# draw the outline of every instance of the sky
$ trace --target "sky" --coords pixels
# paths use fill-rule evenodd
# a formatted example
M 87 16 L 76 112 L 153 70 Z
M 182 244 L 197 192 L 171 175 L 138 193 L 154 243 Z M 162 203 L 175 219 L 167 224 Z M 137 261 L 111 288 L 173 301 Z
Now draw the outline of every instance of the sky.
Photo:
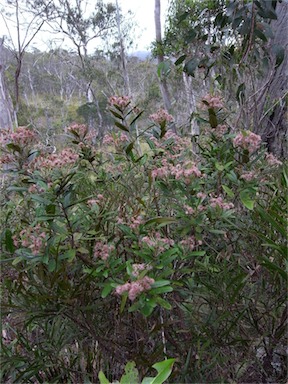
M 136 33 L 137 37 L 138 45 L 137 50 L 146 50 L 154 39 L 155 40 L 154 10 L 155 0 L 118 0 L 120 6 L 124 14 L 130 9 L 135 15 L 135 20 L 139 26 Z M 168 7 L 168 0 L 161 0 L 161 9 L 162 23 L 162 27 L 164 26 L 164 22 Z
M 127 14 L 128 10 L 131 10 L 134 16 L 132 20 L 136 23 L 134 39 L 134 46 L 129 50 L 136 51 L 149 50 L 150 43 L 155 40 L 155 33 L 154 10 L 155 0 L 118 0 L 119 6 L 121 7 L 123 15 Z M 42 31 L 35 38 L 30 46 L 30 49 L 35 48 L 42 50 L 47 50 L 58 47 L 60 44 L 62 48 L 69 48 L 69 43 L 67 38 L 63 43 L 63 35 L 57 35 Z M 16 31 L 15 26 L 14 29 L 12 19 L 15 18 L 13 14 L 13 8 L 11 8 L 11 20 L 7 23 L 10 30 L 10 34 L 14 41 L 14 45 L 17 46 Z M 169 0 L 161 0 L 161 7 L 162 29 L 164 25 L 164 21 L 167 13 Z M 0 35 L 9 35 L 6 29 L 2 18 L 1 23 L 2 25 Z M 98 47 L 93 46 L 91 41 L 90 52 Z M 87 0 L 91 5 L 95 4 L 95 0 Z M 103 0 L 106 2 L 116 2 L 116 0 Z M 0 0 L 0 7 L 3 2 L 4 1 Z M 23 37 L 26 32 L 22 32 Z M 70 44 L 70 48 L 72 48 L 71 43 Z

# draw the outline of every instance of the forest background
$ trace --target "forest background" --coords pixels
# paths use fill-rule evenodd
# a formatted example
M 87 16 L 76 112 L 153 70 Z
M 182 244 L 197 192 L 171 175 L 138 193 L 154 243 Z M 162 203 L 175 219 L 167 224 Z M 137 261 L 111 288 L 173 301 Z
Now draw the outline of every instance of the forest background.
M 2 184 L 1 210 L 2 306 L 2 382 L 106 382 L 122 378 L 120 382 L 244 382 L 286 382 L 286 250 L 287 241 L 286 224 L 287 92 L 288 1 L 171 0 L 162 34 L 160 0 L 154 3 L 155 37 L 149 56 L 141 57 L 126 53 L 133 44 L 134 28 L 133 17 L 124 15 L 117 1 L 109 3 L 98 1 L 92 12 L 84 0 L 34 1 L 10 0 L 2 3 L 1 15 L 3 22 L 17 40 L 2 37 L 0 45 L 0 105 Z M 43 51 L 32 45 L 36 37 L 46 27 L 70 41 L 71 49 L 56 47 Z M 90 42 L 97 42 L 97 49 L 91 52 Z

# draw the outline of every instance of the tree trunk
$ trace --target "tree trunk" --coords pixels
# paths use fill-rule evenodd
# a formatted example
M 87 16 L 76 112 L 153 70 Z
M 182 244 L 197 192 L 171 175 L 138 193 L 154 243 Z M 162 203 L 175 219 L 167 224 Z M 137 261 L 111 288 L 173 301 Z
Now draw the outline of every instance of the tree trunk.
M 192 78 L 186 73 L 183 70 L 183 80 L 186 97 L 186 100 L 188 108 L 190 124 L 190 131 L 192 144 L 192 148 L 195 153 L 198 153 L 199 149 L 198 145 L 198 141 L 200 134 L 200 128 L 197 121 L 193 115 L 196 111 L 196 99 L 194 91 L 192 82 Z
M 270 23 L 274 34 L 274 38 L 271 42 L 270 49 L 271 64 L 270 77 L 262 82 L 263 91 L 258 93 L 256 109 L 257 110 L 254 122 L 254 128 L 255 132 L 261 135 L 262 139 L 267 145 L 268 151 L 273 152 L 278 158 L 287 158 L 287 111 L 288 61 L 288 0 L 277 3 L 276 13 L 278 18 Z M 280 65 L 276 66 L 275 49 L 282 46 L 284 50 L 284 59 Z
M 123 71 L 124 81 L 125 94 L 129 96 L 131 96 L 130 82 L 127 67 L 126 56 L 124 46 L 123 37 L 121 29 L 121 24 L 119 8 L 118 0 L 116 0 L 116 18 L 118 34 L 119 44 L 120 42 L 120 54 L 122 67 Z
M 157 48 L 157 58 L 158 66 L 160 66 L 163 62 L 164 64 L 164 57 L 162 44 L 161 25 L 161 4 L 160 0 L 155 0 L 155 8 L 154 12 L 155 22 L 156 42 Z M 159 79 L 160 83 L 160 89 L 162 96 L 164 105 L 166 110 L 170 113 L 172 112 L 171 98 L 170 95 L 167 83 L 166 75 L 165 74 L 161 74 Z M 176 131 L 175 124 L 174 125 L 173 123 L 172 128 L 174 132 Z
M 13 110 L 12 103 L 6 88 L 4 76 L 4 71 L 5 67 L 4 62 L 4 39 L 0 39 L 0 130 L 3 129 L 13 130 L 13 124 L 12 115 L 11 111 Z

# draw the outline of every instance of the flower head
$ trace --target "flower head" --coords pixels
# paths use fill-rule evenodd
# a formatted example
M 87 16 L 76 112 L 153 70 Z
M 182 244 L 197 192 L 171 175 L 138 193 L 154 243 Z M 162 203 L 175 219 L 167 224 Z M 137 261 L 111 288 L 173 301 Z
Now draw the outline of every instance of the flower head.
M 233 143 L 234 147 L 240 147 L 247 150 L 250 154 L 255 152 L 256 150 L 260 148 L 261 142 L 261 137 L 258 135 L 248 130 L 249 131 L 244 131 L 237 134 L 235 138 L 233 139 Z
M 108 101 L 111 106 L 117 107 L 122 110 L 126 108 L 130 103 L 131 102 L 131 98 L 128 96 L 111 96 Z
M 155 113 L 150 115 L 149 118 L 155 123 L 160 125 L 164 123 L 171 122 L 175 121 L 174 120 L 173 116 L 169 114 L 166 110 L 161 108 Z

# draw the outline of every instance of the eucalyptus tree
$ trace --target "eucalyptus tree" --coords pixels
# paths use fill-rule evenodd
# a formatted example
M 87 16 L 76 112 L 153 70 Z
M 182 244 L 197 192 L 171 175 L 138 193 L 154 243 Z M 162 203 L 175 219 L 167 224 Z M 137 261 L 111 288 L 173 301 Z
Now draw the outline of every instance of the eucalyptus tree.
M 95 48 L 101 46 L 101 42 L 113 33 L 116 29 L 116 7 L 111 3 L 105 3 L 101 0 L 97 1 L 93 7 L 90 2 L 86 0 L 61 0 L 57 1 L 51 0 L 38 0 L 37 4 L 42 13 L 42 17 L 47 19 L 51 28 L 56 32 L 60 33 L 69 41 L 80 60 L 79 67 L 85 80 L 85 89 L 83 90 L 85 94 L 87 106 L 97 114 L 98 120 L 99 133 L 101 134 L 103 118 L 100 110 L 96 92 L 93 86 L 94 73 L 92 53 Z M 92 113 L 89 120 L 90 129 L 96 124 Z M 30 5 L 32 9 L 34 2 L 31 2 Z
M 213 87 L 219 87 L 229 104 L 233 100 L 238 103 L 233 124 L 235 129 L 244 128 L 253 130 L 258 133 L 267 144 L 269 150 L 283 157 L 287 157 L 285 112 L 287 95 L 287 74 L 284 70 L 287 66 L 287 31 L 288 19 L 287 0 L 248 0 L 242 1 L 230 0 L 202 0 L 175 0 L 171 3 L 170 16 L 166 30 L 165 45 L 169 53 L 177 56 L 176 64 L 181 66 L 188 75 L 193 76 L 201 70 L 208 76 L 214 72 L 211 78 Z
M 15 126 L 18 126 L 18 120 L 17 115 L 19 111 L 20 101 L 20 79 L 23 62 L 23 60 L 25 53 L 35 38 L 42 28 L 45 22 L 42 17 L 41 12 L 37 11 L 32 13 L 28 11 L 27 4 L 25 0 L 2 0 L 0 4 L 0 13 L 2 20 L 3 31 L 6 29 L 6 37 L 5 41 L 7 46 L 13 54 L 16 62 L 14 74 L 14 89 L 13 96 L 14 122 Z M 44 11 L 48 13 L 46 6 Z
M 154 54 L 156 55 L 158 64 L 158 75 L 160 87 L 164 105 L 166 110 L 170 113 L 172 112 L 172 108 L 171 97 L 168 86 L 167 77 L 169 73 L 169 66 L 165 61 L 163 46 L 161 27 L 161 0 L 155 0 L 154 16 L 155 22 L 155 30 L 156 36 Z M 175 127 L 173 123 L 172 127 L 175 132 Z
M 13 130 L 13 121 L 12 117 L 13 113 L 13 108 L 11 100 L 7 88 L 4 74 L 7 63 L 4 59 L 5 55 L 4 38 L 1 38 L 0 41 L 0 130 L 3 129 Z

